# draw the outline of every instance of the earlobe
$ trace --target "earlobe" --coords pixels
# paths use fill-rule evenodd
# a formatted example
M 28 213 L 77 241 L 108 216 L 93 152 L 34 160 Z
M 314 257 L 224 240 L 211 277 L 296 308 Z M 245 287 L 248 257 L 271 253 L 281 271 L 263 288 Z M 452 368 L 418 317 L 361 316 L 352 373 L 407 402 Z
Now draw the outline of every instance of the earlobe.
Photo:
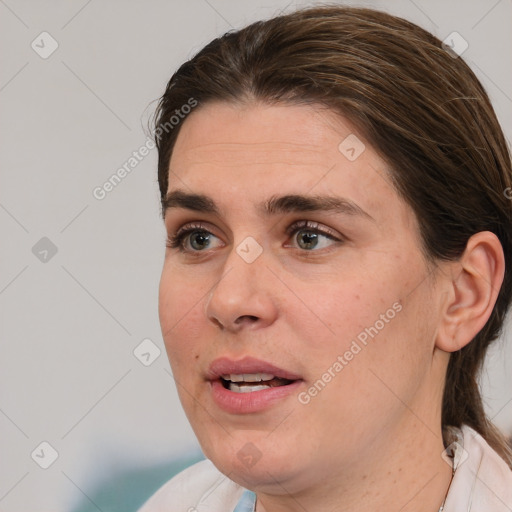
M 485 325 L 491 314 L 497 299 L 504 278 L 505 266 L 503 249 L 497 235 L 488 231 L 477 233 L 469 239 L 464 252 L 458 261 L 451 264 L 450 273 L 447 284 L 449 291 L 447 300 L 442 304 L 441 319 L 437 335 L 436 344 L 438 348 L 447 352 L 454 352 L 461 349 L 471 341 Z

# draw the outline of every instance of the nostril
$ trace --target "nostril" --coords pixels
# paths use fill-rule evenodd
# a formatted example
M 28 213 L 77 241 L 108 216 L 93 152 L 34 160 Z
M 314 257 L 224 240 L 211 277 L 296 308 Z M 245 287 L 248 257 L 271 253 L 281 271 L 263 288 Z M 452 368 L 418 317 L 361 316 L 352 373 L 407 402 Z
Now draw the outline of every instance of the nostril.
M 211 317 L 212 322 L 218 326 L 221 330 L 224 330 L 224 326 L 223 325 L 217 318 L 213 317 L 212 319 Z
M 258 318 L 257 316 L 249 315 L 245 315 L 241 316 L 234 322 L 238 324 L 243 322 L 248 321 L 252 323 L 258 320 Z

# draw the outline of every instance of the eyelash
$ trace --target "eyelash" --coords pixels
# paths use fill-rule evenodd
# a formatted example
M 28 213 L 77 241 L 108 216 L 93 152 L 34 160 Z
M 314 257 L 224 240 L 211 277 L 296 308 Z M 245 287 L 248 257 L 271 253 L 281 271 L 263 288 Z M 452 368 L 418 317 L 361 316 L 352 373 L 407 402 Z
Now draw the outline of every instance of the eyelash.
M 206 251 L 195 251 L 184 248 L 184 239 L 190 234 L 196 231 L 215 235 L 208 230 L 204 225 L 197 223 L 193 223 L 185 225 L 174 234 L 168 236 L 166 243 L 166 247 L 170 249 L 178 248 L 180 252 L 194 253 L 198 254 L 208 252 Z M 319 223 L 312 221 L 301 220 L 294 223 L 286 229 L 285 233 L 289 237 L 296 232 L 302 230 L 307 230 L 324 236 L 331 240 L 342 243 L 344 240 L 336 235 L 328 229 L 319 229 Z M 309 251 L 298 248 L 301 252 L 319 252 L 317 251 Z

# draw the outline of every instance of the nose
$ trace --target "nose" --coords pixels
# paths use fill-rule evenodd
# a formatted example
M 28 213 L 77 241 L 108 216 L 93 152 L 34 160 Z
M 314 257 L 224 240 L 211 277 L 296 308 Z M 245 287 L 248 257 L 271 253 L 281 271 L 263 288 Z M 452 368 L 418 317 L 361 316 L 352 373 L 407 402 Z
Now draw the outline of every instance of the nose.
M 245 260 L 233 249 L 225 261 L 222 274 L 209 293 L 205 305 L 205 313 L 207 318 L 222 330 L 237 332 L 243 329 L 254 329 L 264 327 L 273 323 L 277 317 L 278 310 L 274 290 L 276 290 L 276 276 L 268 269 L 264 251 L 255 261 L 249 263 Z

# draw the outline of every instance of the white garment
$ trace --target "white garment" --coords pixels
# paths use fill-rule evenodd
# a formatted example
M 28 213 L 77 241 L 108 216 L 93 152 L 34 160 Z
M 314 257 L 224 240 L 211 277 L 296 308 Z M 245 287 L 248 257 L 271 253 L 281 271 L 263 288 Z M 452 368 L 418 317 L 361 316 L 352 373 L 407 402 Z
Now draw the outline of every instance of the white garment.
M 444 512 L 512 512 L 512 472 L 505 462 L 487 443 L 480 435 L 468 426 L 463 426 L 459 432 L 458 441 L 463 447 L 455 450 L 456 468 L 444 507 Z M 233 512 L 245 490 L 217 470 L 210 460 L 204 460 L 190 467 L 178 474 L 157 491 L 138 512 Z

